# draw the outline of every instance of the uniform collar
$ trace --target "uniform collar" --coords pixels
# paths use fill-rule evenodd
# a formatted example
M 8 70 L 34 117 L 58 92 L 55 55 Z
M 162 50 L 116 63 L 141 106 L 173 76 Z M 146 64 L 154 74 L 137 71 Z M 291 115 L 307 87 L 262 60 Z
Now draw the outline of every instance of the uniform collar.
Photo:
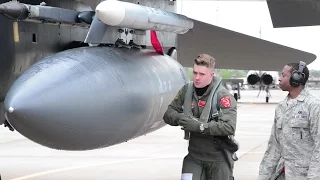
M 304 101 L 308 93 L 308 89 L 304 88 L 302 90 L 296 98 L 297 101 L 302 101 L 300 102 Z
M 303 88 L 301 92 L 299 94 L 294 100 L 293 98 L 293 101 L 291 105 L 289 107 L 296 105 L 297 101 L 303 102 L 305 99 L 307 95 L 309 90 L 307 88 Z M 283 107 L 287 107 L 287 105 L 286 105 L 290 97 L 289 98 L 289 93 L 286 97 L 280 104 L 282 104 Z
M 209 85 L 209 86 L 205 92 L 202 96 L 203 97 L 207 96 L 209 93 L 210 95 L 210 93 L 212 89 L 215 85 L 216 84 L 218 83 L 219 79 L 219 78 L 214 76 L 210 84 Z M 195 94 L 195 87 L 193 84 L 193 91 Z

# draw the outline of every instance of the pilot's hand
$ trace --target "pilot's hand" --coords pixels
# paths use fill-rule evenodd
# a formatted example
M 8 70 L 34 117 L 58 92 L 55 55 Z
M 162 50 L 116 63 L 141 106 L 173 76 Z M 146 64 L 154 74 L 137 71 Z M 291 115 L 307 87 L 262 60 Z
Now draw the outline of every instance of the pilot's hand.
M 178 124 L 183 127 L 180 129 L 187 131 L 199 132 L 200 130 L 200 124 L 201 124 L 196 118 L 192 118 L 188 116 L 186 118 L 181 118 L 183 119 L 179 120 L 179 123 Z
M 14 131 L 14 129 L 9 123 L 6 119 L 4 122 L 4 127 L 8 127 L 10 131 Z
M 181 126 L 180 122 L 182 122 L 180 121 L 184 119 L 188 119 L 191 118 L 187 115 L 183 113 L 179 113 L 177 120 L 177 124 L 180 126 Z

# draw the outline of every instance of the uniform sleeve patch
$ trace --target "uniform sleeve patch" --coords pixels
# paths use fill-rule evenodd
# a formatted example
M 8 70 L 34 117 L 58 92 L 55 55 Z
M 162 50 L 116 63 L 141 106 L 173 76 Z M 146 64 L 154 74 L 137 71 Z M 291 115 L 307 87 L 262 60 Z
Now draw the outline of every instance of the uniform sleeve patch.
M 181 88 L 174 99 L 177 100 L 182 93 L 183 89 L 184 88 Z
M 227 108 L 231 107 L 231 101 L 230 97 L 226 96 L 222 97 L 220 100 L 220 104 L 221 102 L 222 107 Z

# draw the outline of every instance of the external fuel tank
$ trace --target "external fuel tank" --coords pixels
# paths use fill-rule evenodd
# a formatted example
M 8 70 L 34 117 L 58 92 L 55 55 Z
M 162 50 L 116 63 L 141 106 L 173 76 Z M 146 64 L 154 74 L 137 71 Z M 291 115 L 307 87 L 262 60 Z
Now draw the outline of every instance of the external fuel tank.
M 10 124 L 21 134 L 33 141 L 49 148 L 65 150 L 89 150 L 111 146 L 154 131 L 165 125 L 162 118 L 167 108 L 179 90 L 189 79 L 185 69 L 175 60 L 167 55 L 162 55 L 150 50 L 142 50 L 107 47 L 82 47 L 61 52 L 43 59 L 33 65 L 17 79 L 7 94 L 5 101 L 6 116 Z

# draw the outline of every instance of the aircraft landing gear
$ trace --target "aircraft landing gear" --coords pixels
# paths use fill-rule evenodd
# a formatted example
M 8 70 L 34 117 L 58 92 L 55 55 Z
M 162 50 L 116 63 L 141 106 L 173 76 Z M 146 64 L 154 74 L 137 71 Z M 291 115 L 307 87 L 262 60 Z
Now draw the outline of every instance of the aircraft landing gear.
M 237 100 L 241 98 L 240 91 L 240 84 L 238 83 L 236 83 L 236 90 L 238 91 L 233 94 L 236 101 L 239 101 Z
M 269 99 L 271 95 L 269 90 L 269 86 L 267 86 L 266 89 L 266 103 L 270 102 L 269 101 Z
M 234 97 L 237 102 L 238 100 L 238 93 L 234 93 Z

